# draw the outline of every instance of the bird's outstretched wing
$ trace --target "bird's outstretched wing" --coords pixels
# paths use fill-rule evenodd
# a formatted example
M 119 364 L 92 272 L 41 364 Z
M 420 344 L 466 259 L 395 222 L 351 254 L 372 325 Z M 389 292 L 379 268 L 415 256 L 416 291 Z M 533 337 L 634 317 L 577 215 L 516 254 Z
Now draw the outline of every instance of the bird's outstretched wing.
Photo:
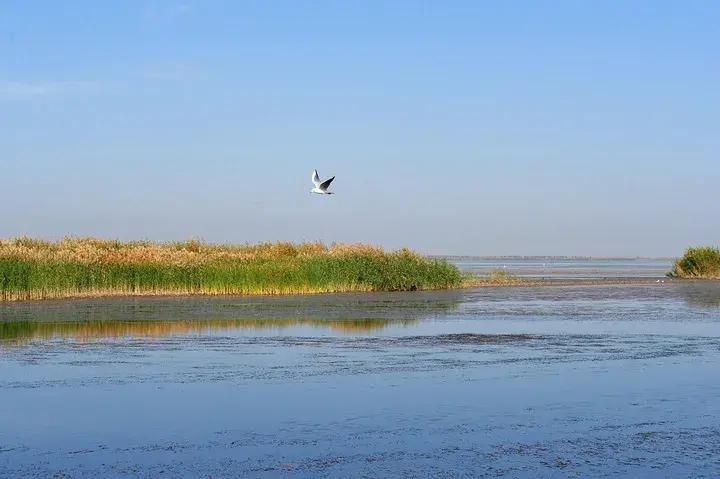
M 312 178 L 312 181 L 316 187 L 320 187 L 321 183 L 319 175 L 317 169 L 313 170 Z
M 333 180 L 334 180 L 335 176 L 334 176 L 330 178 L 321 183 L 318 187 L 320 189 L 324 191 L 328 188 Z

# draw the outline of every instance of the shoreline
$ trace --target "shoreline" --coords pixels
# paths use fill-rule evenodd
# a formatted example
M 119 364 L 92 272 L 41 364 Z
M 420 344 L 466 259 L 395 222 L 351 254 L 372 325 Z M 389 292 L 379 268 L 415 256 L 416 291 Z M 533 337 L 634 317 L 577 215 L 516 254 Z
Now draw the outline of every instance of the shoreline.
M 480 279 L 468 281 L 458 287 L 444 288 L 430 288 L 407 291 L 366 290 L 360 289 L 342 289 L 323 291 L 293 292 L 276 292 L 241 294 L 231 293 L 218 293 L 174 291 L 140 292 L 135 293 L 122 291 L 116 292 L 89 292 L 59 297 L 54 297 L 23 299 L 0 300 L 0 305 L 6 305 L 23 303 L 68 302 L 92 299 L 165 298 L 266 298 L 275 297 L 280 298 L 322 296 L 338 294 L 359 295 L 382 293 L 407 294 L 426 292 L 448 292 L 490 288 L 548 288 L 553 287 L 642 285 L 716 282 L 720 280 L 698 278 L 686 279 L 668 278 L 643 277 L 639 278 L 600 278 L 578 279 L 519 279 L 502 282 Z
M 616 277 L 580 278 L 545 278 L 543 279 L 525 278 L 520 277 L 515 279 L 506 281 L 496 281 L 480 279 L 462 286 L 460 289 L 468 289 L 490 287 L 540 287 L 563 286 L 592 286 L 638 284 L 655 284 L 659 281 L 662 283 L 689 281 L 685 279 L 677 279 L 654 277 Z M 711 280 L 697 279 L 700 281 L 713 281 Z

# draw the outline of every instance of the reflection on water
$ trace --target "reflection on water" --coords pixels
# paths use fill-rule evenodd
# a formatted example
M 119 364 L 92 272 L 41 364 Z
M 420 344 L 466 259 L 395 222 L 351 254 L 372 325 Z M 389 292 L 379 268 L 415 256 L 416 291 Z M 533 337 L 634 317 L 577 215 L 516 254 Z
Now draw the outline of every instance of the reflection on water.
M 395 334 L 437 334 L 454 331 L 455 325 L 464 324 L 458 332 L 491 333 L 489 318 L 551 317 L 577 320 L 584 316 L 616 322 L 630 319 L 629 313 L 655 316 L 662 312 L 679 311 L 678 303 L 684 305 L 683 311 L 689 317 L 698 317 L 702 310 L 718 310 L 720 306 L 720 286 L 717 282 L 689 281 L 660 284 L 653 282 L 628 288 L 624 286 L 602 286 L 507 288 L 430 292 L 269 298 L 118 298 L 47 302 L 17 303 L 0 305 L 0 347 L 25 345 L 34 340 L 62 339 L 86 342 L 116 338 L 146 338 L 188 335 L 207 336 L 250 334 L 254 331 L 270 335 L 287 329 L 290 334 L 310 336 L 324 332 L 333 335 L 364 335 L 378 333 L 392 326 Z M 426 322 L 427 319 L 469 319 L 472 323 Z
M 678 283 L 678 290 L 680 295 L 688 305 L 705 309 L 720 309 L 720 289 L 717 281 L 697 281 L 693 282 L 682 282 Z
M 35 339 L 51 339 L 55 338 L 70 339 L 82 342 L 88 342 L 99 339 L 130 337 L 160 337 L 182 335 L 209 335 L 238 330 L 259 330 L 282 329 L 301 326 L 328 330 L 335 333 L 352 335 L 367 334 L 386 327 L 390 321 L 383 319 L 340 320 L 296 319 L 282 319 L 264 320 L 254 319 L 252 320 L 213 320 L 133 321 L 96 320 L 84 321 L 60 321 L 46 322 L 18 321 L 0 322 L 0 346 L 24 344 Z M 393 325 L 407 325 L 414 320 L 394 320 Z
M 144 298 L 0 304 L 0 477 L 459 477 L 658 477 L 716 477 L 720 466 L 720 387 L 716 378 L 720 362 L 720 282 L 651 282 L 641 284 L 478 289 L 458 291 L 267 298 Z
M 306 318 L 336 320 L 363 320 L 367 318 L 390 319 L 421 319 L 434 315 L 453 312 L 463 300 L 463 292 L 458 290 L 408 293 L 357 293 L 299 296 L 257 297 L 155 297 L 106 298 L 8 303 L 0 303 L 0 321 L 64 321 L 68 320 L 169 321 L 178 319 L 204 321 L 208 319 L 221 320 L 257 319 L 262 320 L 284 320 L 292 318 Z

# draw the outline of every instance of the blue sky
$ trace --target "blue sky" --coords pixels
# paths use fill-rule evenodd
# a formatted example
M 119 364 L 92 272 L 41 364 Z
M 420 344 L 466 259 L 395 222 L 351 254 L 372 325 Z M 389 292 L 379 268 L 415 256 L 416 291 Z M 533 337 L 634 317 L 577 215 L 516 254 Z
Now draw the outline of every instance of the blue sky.
M 0 1 L 0 237 L 86 235 L 128 239 L 174 240 L 196 237 L 215 242 L 278 240 L 360 241 L 442 254 L 678 255 L 686 246 L 720 241 L 720 9 L 719 2 L 560 2 L 403 2 L 33 1 Z M 334 197 L 309 195 L 311 169 L 336 176 Z

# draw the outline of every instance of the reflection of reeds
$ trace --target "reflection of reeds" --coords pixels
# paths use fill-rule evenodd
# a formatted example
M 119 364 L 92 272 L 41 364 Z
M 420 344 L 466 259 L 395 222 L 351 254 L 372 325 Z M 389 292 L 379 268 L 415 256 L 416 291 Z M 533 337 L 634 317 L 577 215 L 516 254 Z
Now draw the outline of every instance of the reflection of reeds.
M 0 293 L 3 300 L 34 299 L 115 295 L 262 294 L 306 293 L 352 291 L 393 291 L 446 288 L 459 285 L 461 278 L 456 268 L 443 261 L 426 259 L 404 249 L 396 252 L 386 252 L 381 249 L 361 244 L 328 246 L 318 243 L 293 244 L 289 243 L 266 243 L 255 245 L 211 245 L 195 241 L 177 243 L 123 242 L 89 238 L 81 239 L 67 238 L 56 243 L 26 238 L 10 240 L 0 240 Z
M 18 345 L 37 339 L 70 339 L 82 342 L 89 342 L 100 339 L 131 337 L 159 337 L 214 333 L 235 330 L 252 330 L 281 329 L 293 327 L 308 326 L 321 329 L 325 329 L 344 334 L 364 334 L 385 328 L 391 321 L 381 319 L 341 320 L 301 319 L 275 319 L 269 320 L 256 319 L 252 320 L 206 320 L 198 321 L 184 320 L 162 321 L 105 321 L 101 320 L 83 321 L 66 321 L 50 322 L 22 321 L 0 322 L 0 344 Z M 405 325 L 411 321 L 394 321 L 391 323 Z

